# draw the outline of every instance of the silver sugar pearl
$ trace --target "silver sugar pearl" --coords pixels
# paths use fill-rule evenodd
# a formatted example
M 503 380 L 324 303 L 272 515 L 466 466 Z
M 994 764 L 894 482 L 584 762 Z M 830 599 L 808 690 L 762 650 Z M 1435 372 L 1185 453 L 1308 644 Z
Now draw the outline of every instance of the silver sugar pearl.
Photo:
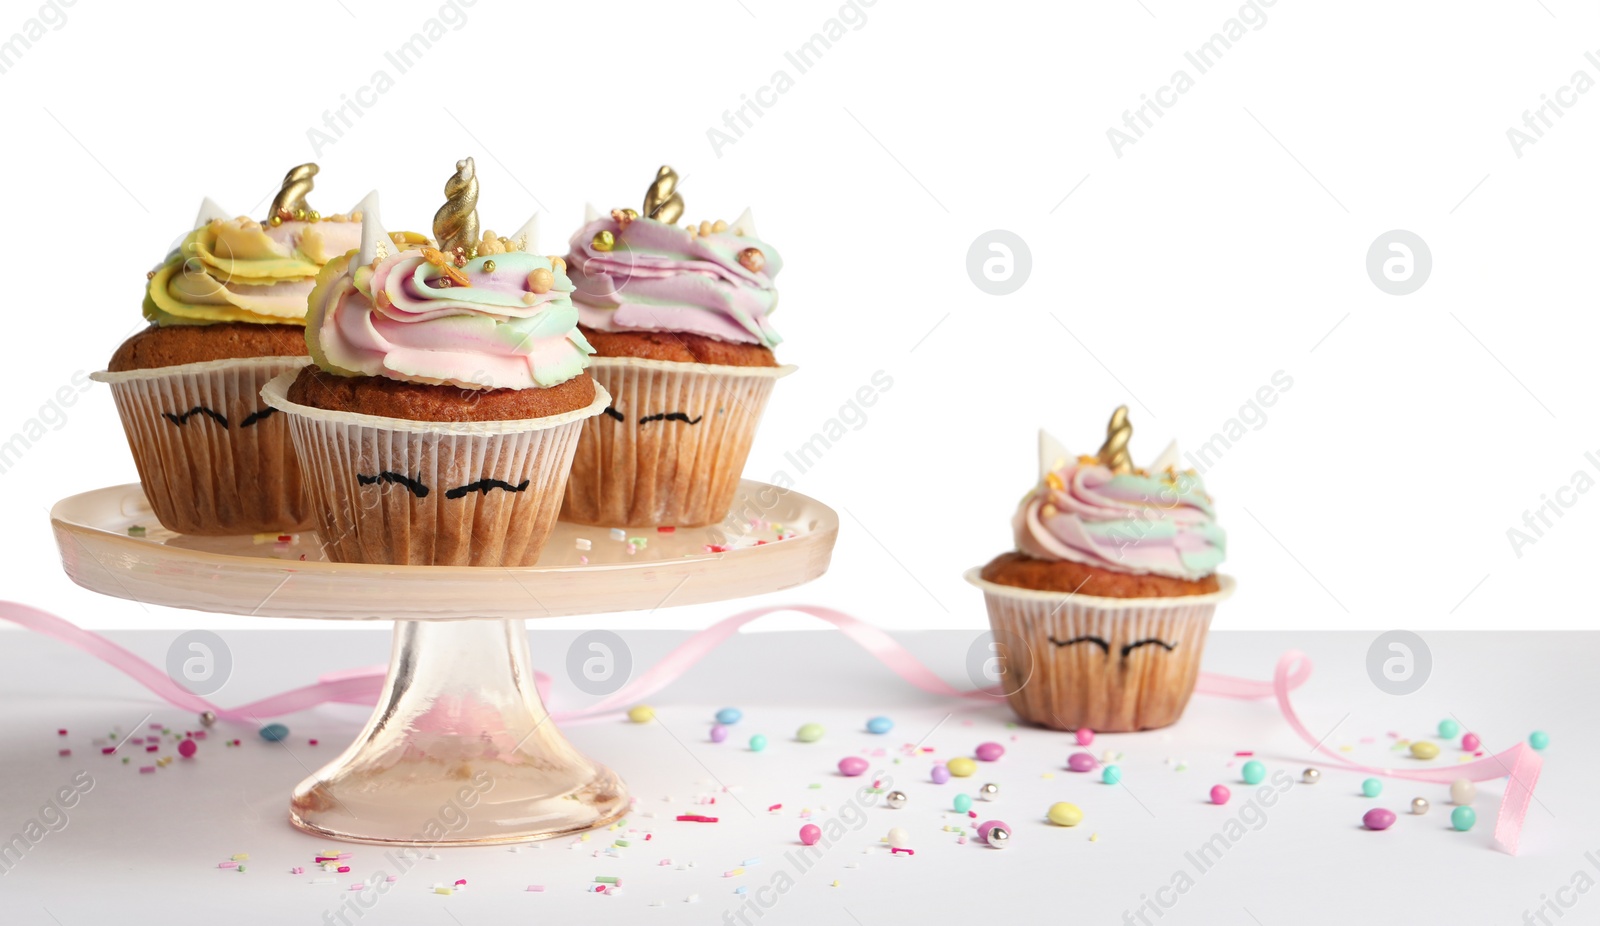
M 989 845 L 996 848 L 1003 848 L 1008 845 L 1011 834 L 1009 830 L 1002 826 L 997 826 L 989 828 L 987 839 Z
M 1424 815 L 1429 811 L 1430 805 L 1426 798 L 1418 797 L 1412 800 L 1411 805 L 1411 812 L 1415 815 Z
M 992 783 L 985 783 L 979 790 L 979 797 L 983 800 L 991 800 L 998 796 L 999 792 L 999 785 Z
M 199 718 L 202 725 L 209 728 L 215 725 L 217 719 L 216 715 L 213 711 L 207 710 L 200 714 Z
M 1314 784 L 1319 782 L 1321 777 L 1320 771 L 1315 768 L 1305 768 L 1302 773 L 1302 782 L 1308 784 Z
M 908 797 L 903 791 L 895 790 L 887 793 L 885 797 L 885 802 L 890 809 L 900 809 L 907 803 Z

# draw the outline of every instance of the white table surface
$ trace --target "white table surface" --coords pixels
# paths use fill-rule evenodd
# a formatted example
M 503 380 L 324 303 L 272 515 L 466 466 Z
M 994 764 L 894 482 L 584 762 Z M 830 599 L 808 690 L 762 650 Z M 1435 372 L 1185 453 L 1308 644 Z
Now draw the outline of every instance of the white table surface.
M 336 706 L 281 719 L 292 728 L 284 749 L 243 728 L 216 727 L 196 757 L 141 775 L 142 750 L 102 757 L 95 741 L 115 729 L 129 733 L 144 715 L 179 730 L 199 727 L 194 716 L 162 705 L 106 665 L 40 636 L 0 632 L 0 836 L 9 838 L 81 770 L 93 776 L 94 788 L 0 880 L 0 924 L 82 926 L 103 923 L 231 923 L 494 924 L 522 915 L 542 922 L 882 924 L 1015 921 L 1140 922 L 1138 909 L 1184 870 L 1194 884 L 1150 923 L 1277 925 L 1346 922 L 1520 923 L 1546 899 L 1571 901 L 1564 923 L 1600 921 L 1600 888 L 1581 895 L 1569 889 L 1580 871 L 1600 882 L 1600 806 L 1593 786 L 1600 750 L 1590 712 L 1600 693 L 1600 637 L 1592 634 L 1430 634 L 1434 676 L 1419 693 L 1399 698 L 1377 692 L 1363 667 L 1370 634 L 1212 633 L 1206 669 L 1265 679 L 1282 649 L 1306 649 L 1318 665 L 1296 701 L 1309 726 L 1374 764 L 1407 764 L 1389 734 L 1421 738 L 1453 714 L 1498 750 L 1539 727 L 1553 737 L 1519 857 L 1494 850 L 1491 837 L 1503 781 L 1480 784 L 1475 830 L 1452 832 L 1446 788 L 1389 780 L 1377 801 L 1359 796 L 1361 775 L 1325 769 L 1321 784 L 1295 785 L 1211 869 L 1199 874 L 1186 858 L 1244 810 L 1239 749 L 1295 776 L 1313 762 L 1270 704 L 1195 697 L 1182 723 L 1166 731 L 1099 737 L 1091 750 L 1122 752 L 1123 787 L 1064 769 L 1072 735 L 1018 726 L 1006 706 L 953 703 L 909 688 L 835 632 L 743 633 L 652 701 L 659 722 L 568 726 L 574 744 L 622 773 L 638 801 L 626 829 L 520 847 L 437 850 L 399 877 L 369 910 L 350 904 L 349 884 L 397 869 L 378 847 L 328 842 L 294 831 L 285 820 L 289 789 L 345 746 L 366 711 Z M 389 636 L 376 628 L 327 631 L 292 628 L 226 633 L 236 666 L 216 701 L 231 705 L 312 681 L 319 673 L 384 662 Z M 866 753 L 911 799 L 905 809 L 869 808 L 860 825 L 802 874 L 788 860 L 806 807 L 823 823 L 862 783 L 836 773 L 839 758 Z M 1001 785 L 1000 798 L 976 808 L 1016 830 L 1009 849 L 958 844 L 949 799 L 988 780 Z M 964 658 L 974 633 L 933 631 L 899 637 L 950 681 L 966 686 Z M 1007 754 L 972 778 L 934 786 L 927 775 L 935 757 L 966 755 L 987 739 L 1005 744 Z M 532 631 L 535 662 L 556 674 L 556 709 L 583 705 L 559 676 L 571 632 Z M 651 664 L 685 635 L 625 631 L 637 668 Z M 175 633 L 128 632 L 112 638 L 159 665 Z M 1082 806 L 1086 820 L 1071 830 L 1043 822 L 1045 808 L 1062 799 Z M 732 704 L 745 712 L 725 744 L 706 737 L 715 709 Z M 312 862 L 327 847 L 353 853 L 349 875 L 325 875 Z M 894 825 L 911 832 L 916 856 L 891 856 L 879 839 Z M 1376 804 L 1401 814 L 1388 832 L 1362 830 L 1361 815 Z M 588 893 L 597 875 L 620 876 L 623 888 L 611 897 Z M 819 743 L 797 743 L 793 731 L 812 720 L 829 730 Z M 866 734 L 863 721 L 882 713 L 898 723 L 888 736 Z M 1226 808 L 1205 803 L 1216 782 L 1235 791 Z M 249 853 L 245 874 L 216 868 L 234 853 Z M 717 825 L 674 822 L 686 812 L 715 813 Z M 894 761 L 925 735 L 931 756 Z M 733 891 L 768 887 L 766 910 Z M 1424 818 L 1404 813 L 1419 794 L 1434 804 Z M 772 742 L 761 754 L 743 746 L 758 731 Z M 447 897 L 432 891 L 461 877 L 468 887 Z M 620 835 L 633 843 L 612 858 L 602 852 Z M 763 861 L 735 878 L 723 874 L 754 857 Z M 1448 746 L 1437 763 L 1455 763 L 1460 751 Z

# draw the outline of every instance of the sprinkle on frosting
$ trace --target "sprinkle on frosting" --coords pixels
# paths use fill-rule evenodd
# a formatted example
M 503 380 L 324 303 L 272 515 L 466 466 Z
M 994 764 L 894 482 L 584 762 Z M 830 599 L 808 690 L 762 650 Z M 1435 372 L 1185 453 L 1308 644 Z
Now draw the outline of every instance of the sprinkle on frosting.
M 556 260 L 517 249 L 460 263 L 410 234 L 384 237 L 394 248 L 363 245 L 373 253 L 372 263 L 359 263 L 359 253 L 336 259 L 324 269 L 309 300 L 307 342 L 310 355 L 321 368 L 337 374 L 381 376 L 414 383 L 449 384 L 468 389 L 527 388 L 555 386 L 582 373 L 592 349 L 577 328 L 578 316 L 570 297 L 574 287 Z M 529 281 L 548 278 L 551 284 L 535 293 Z M 366 211 L 376 233 L 375 204 Z
M 639 215 L 631 210 L 614 210 L 611 215 L 591 219 L 571 237 L 566 261 L 576 290 L 573 295 L 582 324 L 603 331 L 664 331 L 696 334 L 731 342 L 776 346 L 782 339 L 767 320 L 778 302 L 773 280 L 783 265 L 775 248 L 755 238 L 753 229 L 718 221 L 683 228 Z
M 1040 482 L 1023 500 L 1012 522 L 1018 550 L 1037 559 L 1073 561 L 1129 574 L 1155 574 L 1194 581 L 1214 573 L 1225 556 L 1225 533 L 1216 523 L 1211 499 L 1196 472 L 1176 469 L 1176 445 L 1170 446 L 1150 468 L 1116 474 L 1097 456 L 1068 457 L 1057 441 L 1040 432 Z

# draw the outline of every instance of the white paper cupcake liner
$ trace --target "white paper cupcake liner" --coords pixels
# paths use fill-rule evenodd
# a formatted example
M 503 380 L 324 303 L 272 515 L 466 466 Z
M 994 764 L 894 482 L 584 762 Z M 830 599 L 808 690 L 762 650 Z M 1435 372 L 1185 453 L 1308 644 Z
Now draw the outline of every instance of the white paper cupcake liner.
M 603 526 L 701 526 L 721 521 L 730 509 L 764 408 L 776 380 L 795 371 L 795 366 L 745 367 L 626 358 L 593 357 L 590 373 L 613 397 L 605 413 L 585 422 L 567 488 L 562 519 L 578 523 Z
M 263 385 L 278 374 L 296 371 L 309 360 L 301 356 L 217 360 L 139 370 L 93 373 L 90 379 L 110 384 L 145 493 L 161 526 L 183 534 L 220 535 L 309 529 L 312 521 L 286 420 L 263 403 L 259 394 Z
M 1220 590 L 1210 594 L 1164 598 L 1110 598 L 1026 589 L 987 582 L 975 567 L 964 578 L 984 592 L 992 629 L 1001 654 L 1002 686 L 1014 711 L 1028 722 L 1066 731 L 1085 727 L 1098 732 L 1127 732 L 1168 726 L 1181 718 L 1198 678 L 1205 640 L 1216 605 L 1234 592 L 1234 579 L 1219 575 Z
M 318 534 L 328 557 L 336 561 L 404 565 L 522 566 L 535 564 L 560 510 L 563 489 L 584 420 L 602 413 L 612 400 L 603 388 L 597 388 L 594 403 L 583 409 L 543 418 L 503 421 L 425 422 L 306 407 L 287 399 L 295 374 L 287 374 L 266 383 L 261 396 L 273 407 L 285 411 L 316 516 Z

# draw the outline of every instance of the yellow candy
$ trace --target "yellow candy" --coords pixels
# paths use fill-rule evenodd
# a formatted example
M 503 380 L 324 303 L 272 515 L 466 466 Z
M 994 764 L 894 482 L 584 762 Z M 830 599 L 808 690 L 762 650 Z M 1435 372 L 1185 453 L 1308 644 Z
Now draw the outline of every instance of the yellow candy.
M 1425 760 L 1436 758 L 1439 754 L 1439 748 L 1435 743 L 1423 741 L 1411 743 L 1410 748 L 1411 755 L 1418 759 Z
M 1075 826 L 1083 820 L 1083 813 L 1077 805 L 1067 802 L 1059 802 L 1050 806 L 1047 816 L 1051 823 L 1061 826 L 1068 827 Z
M 969 777 L 975 773 L 978 764 L 974 759 L 966 757 L 956 757 L 948 761 L 946 766 L 951 776 L 962 778 Z
M 628 711 L 628 716 L 631 721 L 635 723 L 647 723 L 654 719 L 655 714 L 653 708 L 647 705 L 639 705 L 632 708 Z

